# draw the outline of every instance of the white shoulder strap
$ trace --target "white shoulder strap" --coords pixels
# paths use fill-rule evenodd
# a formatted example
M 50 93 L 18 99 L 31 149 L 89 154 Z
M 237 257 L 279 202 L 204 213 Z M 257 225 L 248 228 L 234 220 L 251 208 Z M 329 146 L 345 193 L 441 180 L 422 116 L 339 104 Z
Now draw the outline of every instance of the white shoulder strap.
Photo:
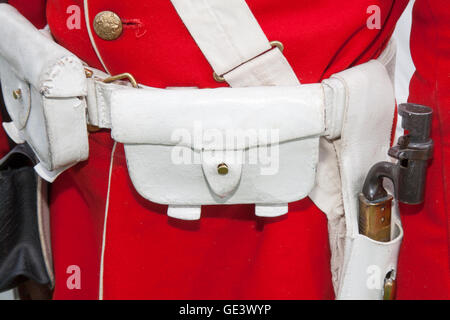
M 279 42 L 270 43 L 244 0 L 230 0 L 226 1 L 220 0 L 172 0 L 172 3 L 192 36 L 217 75 L 225 80 L 233 87 L 268 85 L 298 85 L 299 82 L 294 72 L 280 50 L 275 48 L 283 49 Z

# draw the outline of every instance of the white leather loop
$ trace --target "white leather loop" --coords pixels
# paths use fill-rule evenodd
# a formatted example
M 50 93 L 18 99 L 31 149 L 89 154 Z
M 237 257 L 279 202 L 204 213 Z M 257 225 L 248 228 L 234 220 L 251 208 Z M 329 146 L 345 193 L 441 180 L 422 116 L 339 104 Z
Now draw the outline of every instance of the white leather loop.
M 322 81 L 325 97 L 326 132 L 325 137 L 329 139 L 336 139 L 340 137 L 342 129 L 345 105 L 346 101 L 346 89 L 343 83 L 336 79 L 333 78 Z
M 266 217 L 268 218 L 280 216 L 288 212 L 288 203 L 284 203 L 280 204 L 266 204 L 268 205 L 260 204 L 255 204 L 255 215 L 261 217 Z
M 201 206 L 187 206 L 169 205 L 168 208 L 167 214 L 169 217 L 190 221 L 198 220 L 200 219 L 201 211 Z
M 94 79 L 88 79 L 87 113 L 88 119 L 88 124 L 102 128 L 111 128 L 111 120 L 110 109 L 112 104 L 111 97 L 113 92 L 117 90 L 122 90 L 127 87 L 126 85 L 112 84 L 105 84 L 102 80 Z
M 102 128 L 110 128 L 111 126 L 109 106 L 105 97 L 111 96 L 107 93 L 113 88 L 117 88 L 117 84 L 112 84 L 103 86 L 101 79 L 105 79 L 109 76 L 100 70 L 89 68 L 92 73 L 91 77 L 87 79 L 87 96 L 86 100 L 87 104 L 87 120 L 90 125 L 96 126 Z
M 126 89 L 133 89 L 132 85 L 128 81 L 122 80 L 116 81 L 113 83 L 105 83 L 104 80 L 110 77 L 107 73 L 97 69 L 89 67 L 88 70 L 93 74 L 87 80 L 87 91 L 88 93 L 86 98 L 87 110 L 87 118 L 88 124 L 101 128 L 111 128 L 111 116 L 110 111 L 112 103 L 111 97 L 114 91 Z M 148 87 L 143 85 L 139 85 L 139 88 L 144 88 L 147 90 L 159 90 L 154 88 Z
M 192 36 L 214 70 L 219 75 L 224 75 L 226 81 L 233 87 L 242 86 L 246 82 L 253 86 L 262 85 L 295 85 L 299 83 L 291 67 L 282 54 L 278 49 L 271 49 L 270 43 L 244 0 L 230 0 L 226 1 L 220 0 L 171 0 L 172 3 Z M 256 76 L 259 82 L 253 82 Z M 272 64 L 273 68 L 266 69 Z M 257 61 L 252 61 L 257 57 Z

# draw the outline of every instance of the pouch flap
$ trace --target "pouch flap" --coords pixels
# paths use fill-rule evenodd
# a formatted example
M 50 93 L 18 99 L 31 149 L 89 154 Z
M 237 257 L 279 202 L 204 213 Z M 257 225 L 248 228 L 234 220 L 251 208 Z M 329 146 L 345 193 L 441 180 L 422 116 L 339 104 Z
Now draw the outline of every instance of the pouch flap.
M 31 107 L 31 90 L 30 85 L 25 82 L 26 81 L 17 76 L 13 69 L 12 70 L 5 60 L 0 55 L 0 79 L 1 89 L 5 103 L 5 105 L 9 115 L 16 125 L 18 130 L 23 129 L 27 123 Z
M 112 136 L 116 141 L 127 144 L 183 145 L 198 150 L 205 149 L 216 150 L 241 149 L 269 143 L 264 138 L 273 131 L 277 132 L 277 143 L 302 138 L 318 136 L 324 131 L 323 90 L 320 83 L 295 87 L 262 87 L 240 88 L 157 90 L 118 90 L 113 93 L 111 106 Z M 236 140 L 234 144 L 225 143 L 223 139 L 217 139 L 218 136 Z
M 86 77 L 82 63 L 77 57 L 45 35 L 37 29 L 23 16 L 13 7 L 7 4 L 0 4 L 0 21 L 2 21 L 2 28 L 0 28 L 0 55 L 10 67 L 17 76 L 25 82 L 31 84 L 38 91 L 47 97 L 61 98 L 83 96 L 87 95 Z M 1 69 L 2 77 L 6 75 Z
M 243 151 L 214 151 L 208 150 L 202 152 L 202 169 L 209 186 L 215 194 L 222 198 L 230 194 L 238 185 L 241 178 L 243 157 Z M 223 171 L 218 170 L 218 166 L 222 166 Z

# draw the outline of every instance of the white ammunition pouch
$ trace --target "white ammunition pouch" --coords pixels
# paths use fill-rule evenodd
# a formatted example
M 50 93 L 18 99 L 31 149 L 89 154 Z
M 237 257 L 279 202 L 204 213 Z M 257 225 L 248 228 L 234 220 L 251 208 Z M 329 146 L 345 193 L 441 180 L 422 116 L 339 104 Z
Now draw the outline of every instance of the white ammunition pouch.
M 200 218 L 201 205 L 254 203 L 256 215 L 269 217 L 287 213 L 287 203 L 309 196 L 328 217 L 332 255 L 331 268 L 337 297 L 343 299 L 381 299 L 383 292 L 382 282 L 386 273 L 396 274 L 397 257 L 403 233 L 397 211 L 394 207 L 392 241 L 384 243 L 374 241 L 358 233 L 358 196 L 367 173 L 373 164 L 387 159 L 395 105 L 392 81 L 395 46 L 390 44 L 380 58 L 336 74 L 321 83 L 300 85 L 289 64 L 278 48 L 272 48 L 243 0 L 221 1 L 172 0 L 175 7 L 215 71 L 233 87 L 224 89 L 158 89 L 143 87 L 137 89 L 117 84 L 106 84 L 101 79 L 108 76 L 94 69 L 93 77 L 86 79 L 82 63 L 70 53 L 39 33 L 33 26 L 8 5 L 0 5 L 0 17 L 3 26 L 0 32 L 0 75 L 7 108 L 14 122 L 4 125 L 7 132 L 16 142 L 27 141 L 42 161 L 38 173 L 50 182 L 62 170 L 88 157 L 88 148 L 86 122 L 101 128 L 111 128 L 113 139 L 124 144 L 130 177 L 137 191 L 148 200 L 168 205 L 168 215 L 178 218 L 191 220 Z M 209 29 L 226 35 L 210 38 Z M 22 92 L 16 100 L 11 93 L 18 89 Z M 212 6 L 206 10 L 191 10 L 196 7 Z M 230 42 L 213 44 L 226 37 Z M 371 272 L 378 273 L 379 278 L 372 279 Z M 212 16 L 197 16 L 208 11 Z
M 184 219 L 200 219 L 200 205 L 255 203 L 257 216 L 276 216 L 287 212 L 287 203 L 306 197 L 314 186 L 316 165 L 318 161 L 319 137 L 324 131 L 324 94 L 321 84 L 296 87 L 270 87 L 206 89 L 158 90 L 121 90 L 113 92 L 111 108 L 112 138 L 124 144 L 130 176 L 138 192 L 148 200 L 169 205 L 169 215 Z M 225 165 L 226 174 L 220 174 L 220 164 Z
M 6 4 L 0 4 L 0 19 L 2 26 L 0 30 L 0 80 L 6 107 L 13 122 L 4 123 L 4 127 L 10 137 L 17 143 L 27 141 L 36 154 L 40 162 L 36 167 L 37 172 L 45 179 L 52 181 L 63 170 L 88 157 L 88 143 L 86 127 L 86 106 L 84 97 L 87 93 L 86 80 L 84 69 L 79 59 L 39 31 L 25 18 L 12 7 Z

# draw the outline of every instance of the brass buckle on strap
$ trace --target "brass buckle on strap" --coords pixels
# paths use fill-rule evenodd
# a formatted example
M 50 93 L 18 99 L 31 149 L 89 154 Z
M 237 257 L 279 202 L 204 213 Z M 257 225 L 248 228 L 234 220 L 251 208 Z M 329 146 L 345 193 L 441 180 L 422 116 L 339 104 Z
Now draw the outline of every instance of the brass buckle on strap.
M 271 50 L 276 47 L 277 47 L 282 53 L 284 49 L 284 45 L 279 41 L 272 41 L 268 44 L 270 44 L 272 48 L 267 51 Z M 224 79 L 223 75 L 219 75 L 215 72 L 213 72 L 213 77 L 215 81 L 220 82 L 225 82 L 225 77 Z M 249 60 L 245 62 L 243 63 L 245 63 L 254 59 L 255 58 L 253 58 Z M 227 73 L 233 70 L 233 69 L 227 72 Z
M 88 78 L 88 79 L 93 77 L 94 72 L 88 68 L 84 68 L 85 72 L 86 78 Z
M 126 79 L 130 81 L 131 85 L 135 88 L 137 88 L 139 87 L 137 82 L 133 76 L 129 73 L 124 73 L 112 76 L 111 76 L 103 80 L 104 83 L 111 83 L 118 80 L 122 80 Z

